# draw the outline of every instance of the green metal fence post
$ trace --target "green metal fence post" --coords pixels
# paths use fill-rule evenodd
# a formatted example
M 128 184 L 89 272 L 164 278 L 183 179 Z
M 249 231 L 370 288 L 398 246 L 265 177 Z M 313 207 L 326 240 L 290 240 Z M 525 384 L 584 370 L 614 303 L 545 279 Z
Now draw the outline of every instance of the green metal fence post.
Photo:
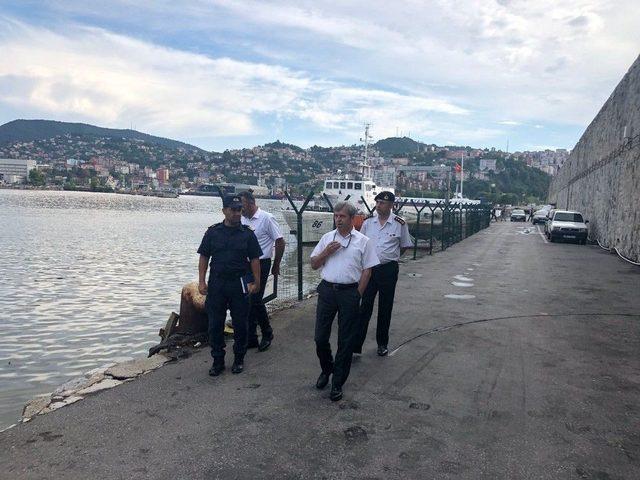
M 429 243 L 429 255 L 433 255 L 433 231 L 434 225 L 435 207 L 432 208 L 429 202 L 427 202 L 427 206 L 428 205 L 431 212 L 430 225 L 430 229 L 429 236 L 430 234 Z
M 449 220 L 448 217 L 449 211 L 448 202 L 443 205 L 442 210 L 442 248 L 443 252 L 448 246 L 448 224 Z
M 302 216 L 308 204 L 315 194 L 312 191 L 308 196 L 300 209 L 297 208 L 290 196 L 289 192 L 285 191 L 285 195 L 295 212 L 297 217 L 297 228 L 296 232 L 297 246 L 297 259 L 298 301 L 302 300 L 303 296 L 303 263 L 302 258 L 303 254 L 302 221 Z
M 367 203 L 364 197 L 365 196 L 361 196 L 361 198 L 362 202 L 369 213 L 371 215 L 373 215 L 373 208 L 370 208 Z
M 411 200 L 411 204 L 412 204 L 417 213 L 417 221 L 415 233 L 414 238 L 413 260 L 417 259 L 417 247 L 419 238 L 420 224 L 421 214 L 425 207 L 426 208 L 427 204 L 423 205 L 419 210 L 418 208 L 413 200 Z

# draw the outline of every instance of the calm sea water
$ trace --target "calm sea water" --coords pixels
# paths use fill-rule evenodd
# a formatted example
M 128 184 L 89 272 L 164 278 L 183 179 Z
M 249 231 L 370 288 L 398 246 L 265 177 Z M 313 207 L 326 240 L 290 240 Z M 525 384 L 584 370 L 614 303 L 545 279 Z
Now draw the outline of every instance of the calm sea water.
M 0 325 L 0 428 L 18 420 L 24 403 L 37 394 L 49 392 L 62 383 L 98 366 L 145 355 L 150 347 L 159 342 L 158 332 L 172 311 L 178 311 L 182 284 L 197 280 L 198 246 L 206 228 L 222 219 L 220 198 L 184 196 L 176 199 L 93 193 L 0 190 Z M 283 261 L 280 296 L 295 294 L 295 240 L 285 233 L 289 245 Z M 282 205 L 280 201 L 262 200 L 259 205 L 275 214 L 284 232 L 290 231 L 279 212 Z M 306 266 L 305 276 L 310 285 L 316 282 Z M 305 247 L 305 258 L 311 253 Z

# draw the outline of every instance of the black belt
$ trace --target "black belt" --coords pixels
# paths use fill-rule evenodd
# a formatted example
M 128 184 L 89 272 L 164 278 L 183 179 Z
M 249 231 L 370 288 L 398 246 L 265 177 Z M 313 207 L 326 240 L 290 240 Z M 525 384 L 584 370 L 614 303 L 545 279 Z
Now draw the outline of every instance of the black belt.
M 247 273 L 241 273 L 233 272 L 229 273 L 225 272 L 212 272 L 212 274 L 213 278 L 217 278 L 225 280 L 237 280 L 244 276 Z
M 346 284 L 336 283 L 329 282 L 325 280 L 322 280 L 321 284 L 322 283 L 330 288 L 334 289 L 335 290 L 343 290 L 357 288 L 359 284 L 357 283 Z
M 389 265 L 396 264 L 397 266 L 398 262 L 399 261 L 390 261 L 388 262 L 379 264 L 371 268 L 380 268 Z

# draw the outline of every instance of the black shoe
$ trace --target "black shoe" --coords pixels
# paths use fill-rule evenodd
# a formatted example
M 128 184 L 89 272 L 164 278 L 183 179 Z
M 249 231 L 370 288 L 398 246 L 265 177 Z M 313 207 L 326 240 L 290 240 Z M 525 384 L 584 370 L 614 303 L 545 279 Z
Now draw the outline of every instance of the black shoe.
M 356 354 L 360 354 L 362 353 L 362 349 L 361 347 L 357 347 L 353 349 L 352 353 Z
M 232 367 L 231 372 L 234 374 L 238 374 L 243 372 L 244 368 L 244 366 L 243 359 L 236 359 L 233 364 Z
M 386 345 L 380 345 L 379 347 L 378 345 L 377 354 L 380 356 L 386 356 L 388 353 L 388 349 Z
M 329 381 L 330 373 L 328 373 L 322 372 L 319 376 L 316 383 L 316 388 L 321 390 L 325 388 L 327 385 Z
M 208 372 L 210 376 L 217 376 L 221 374 L 225 369 L 225 365 L 220 363 L 215 363 L 214 361 L 214 363 Z
M 258 347 L 258 351 L 263 352 L 269 349 L 273 339 L 273 335 L 269 335 L 267 336 L 263 335 L 260 343 Z
M 249 340 L 247 344 L 247 349 L 259 348 L 259 343 L 257 339 L 257 338 L 254 340 Z
M 331 391 L 330 394 L 330 400 L 333 401 L 337 401 L 341 400 L 343 396 L 342 387 L 337 385 L 332 385 Z

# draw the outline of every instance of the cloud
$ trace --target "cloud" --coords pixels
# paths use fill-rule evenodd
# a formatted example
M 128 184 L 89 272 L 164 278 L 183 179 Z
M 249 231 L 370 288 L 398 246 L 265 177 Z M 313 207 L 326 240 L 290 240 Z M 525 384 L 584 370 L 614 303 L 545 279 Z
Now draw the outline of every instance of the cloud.
M 517 126 L 522 125 L 522 123 L 517 121 L 509 120 L 503 120 L 505 121 L 501 121 L 497 122 L 498 124 L 512 126 Z
M 250 24 L 275 30 L 274 38 L 299 37 L 300 30 L 306 32 L 315 47 L 319 42 L 334 43 L 343 46 L 337 57 L 352 59 L 335 66 L 343 76 L 369 75 L 383 82 L 402 83 L 408 91 L 419 92 L 425 83 L 464 92 L 458 101 L 484 110 L 496 109 L 520 120 L 542 120 L 552 117 L 555 121 L 588 124 L 638 53 L 638 36 L 635 32 L 638 15 L 619 16 L 621 11 L 636 12 L 632 0 L 625 0 L 614 8 L 608 0 L 569 0 L 559 3 L 554 0 L 540 0 L 535 2 L 503 1 L 498 5 L 468 0 L 454 3 L 441 1 L 423 2 L 407 2 L 400 8 L 389 8 L 387 1 L 369 0 L 365 6 L 362 2 L 282 1 L 265 2 L 221 0 L 211 0 L 209 3 Z M 557 97 L 571 99 L 558 108 Z M 327 66 L 334 65 L 329 57 Z
M 55 0 L 41 3 L 38 17 L 59 29 L 57 35 L 43 28 L 21 40 L 19 33 L 0 32 L 2 55 L 8 40 L 47 52 L 53 49 L 34 40 L 40 30 L 66 40 L 53 42 L 64 47 L 50 55 L 80 71 L 106 69 L 105 82 L 116 82 L 115 70 L 130 85 L 141 74 L 145 85 L 125 99 L 96 81 L 75 83 L 68 79 L 49 86 L 32 72 L 17 72 L 2 62 L 6 75 L 23 78 L 29 86 L 37 77 L 36 93 L 28 98 L 45 108 L 109 115 L 116 121 L 134 115 L 174 132 L 181 123 L 185 132 L 194 127 L 200 135 L 258 135 L 265 130 L 265 117 L 281 125 L 296 121 L 309 137 L 319 132 L 349 132 L 367 116 L 373 116 L 380 129 L 394 135 L 396 128 L 451 138 L 446 130 L 482 131 L 483 125 L 501 125 L 505 118 L 541 135 L 532 125 L 545 125 L 545 135 L 553 134 L 548 122 L 576 131 L 587 126 L 636 57 L 640 40 L 637 29 L 640 13 L 633 0 L 580 0 L 492 1 L 462 0 L 458 2 L 408 0 L 395 9 L 385 0 L 331 2 L 324 0 L 196 0 L 146 3 L 117 0 L 87 4 L 78 0 Z M 99 27 L 92 30 L 69 26 L 70 19 Z M 562 139 L 569 145 L 577 140 L 573 132 Z M 105 62 L 94 62 L 91 56 L 105 56 Z M 76 68 L 88 56 L 89 67 Z M 182 102 L 166 100 L 176 95 L 184 97 Z M 199 128 L 194 111 L 202 112 Z M 484 138 L 500 134 L 489 129 Z M 171 105 L 172 115 L 161 105 Z M 66 93 L 84 90 L 81 96 Z
M 157 46 L 95 28 L 74 28 L 63 35 L 13 22 L 10 33 L 0 36 L 0 49 L 3 53 L 3 61 L 0 65 L 0 79 L 20 78 L 24 89 L 19 96 L 4 81 L 0 101 L 22 108 L 60 116 L 75 116 L 112 125 L 127 125 L 132 122 L 162 133 L 192 133 L 196 135 L 213 131 L 217 134 L 247 134 L 256 130 L 251 115 L 286 108 L 307 85 L 309 80 L 303 76 L 284 68 L 236 61 L 227 58 L 213 59 Z
M 588 25 L 589 21 L 588 17 L 583 15 L 576 17 L 571 19 L 566 23 L 573 27 L 584 27 Z
M 466 115 L 468 111 L 444 99 L 401 93 L 380 89 L 367 89 L 316 78 L 305 72 L 278 66 L 206 56 L 160 46 L 96 28 L 82 27 L 66 28 L 63 34 L 13 21 L 0 36 L 0 49 L 3 53 L 3 61 L 0 65 L 0 102 L 20 110 L 59 118 L 80 119 L 110 126 L 124 126 L 134 123 L 137 127 L 157 134 L 178 137 L 211 137 L 255 135 L 262 129 L 256 119 L 262 116 L 281 116 L 307 121 L 315 128 L 340 130 L 359 125 L 365 120 L 377 121 L 386 128 L 407 122 L 421 123 L 419 116 L 431 113 L 446 115 Z

